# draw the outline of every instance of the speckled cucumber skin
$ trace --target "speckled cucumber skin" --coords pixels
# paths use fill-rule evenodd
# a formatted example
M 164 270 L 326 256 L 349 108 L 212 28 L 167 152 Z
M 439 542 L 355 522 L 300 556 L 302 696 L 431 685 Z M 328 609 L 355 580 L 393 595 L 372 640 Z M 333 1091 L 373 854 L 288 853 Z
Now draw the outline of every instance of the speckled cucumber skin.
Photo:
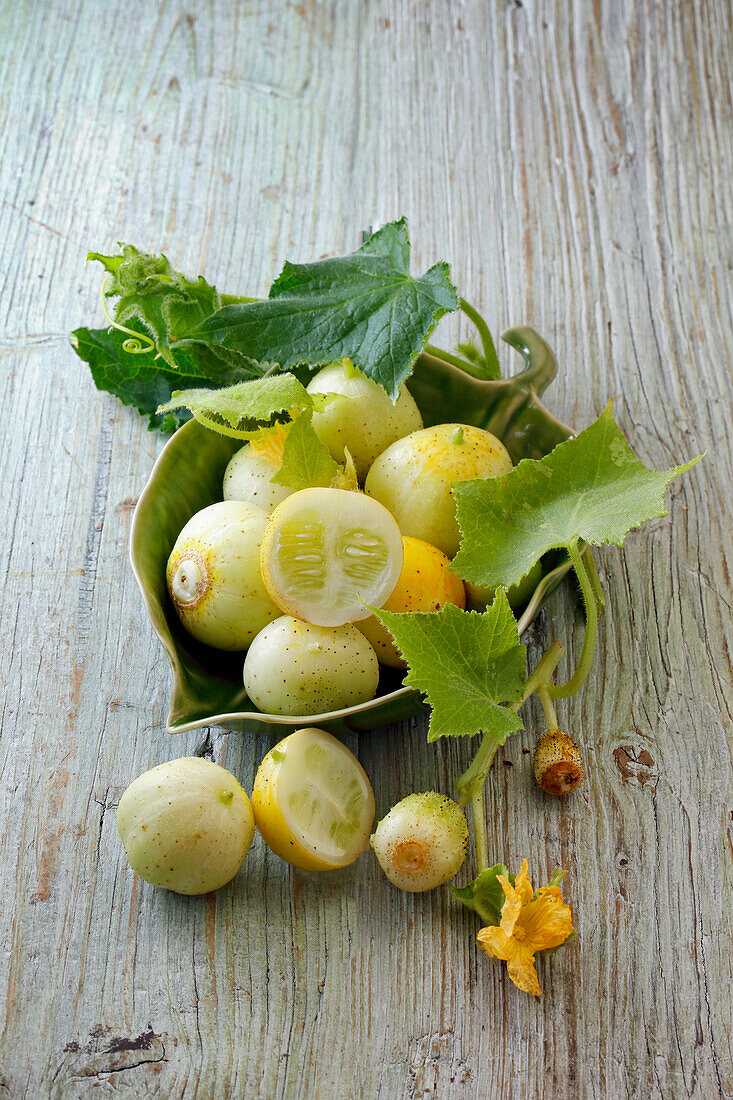
M 451 493 L 453 486 L 466 480 L 504 475 L 512 469 L 511 458 L 501 441 L 487 431 L 473 426 L 456 424 L 444 424 L 417 431 L 394 443 L 376 458 L 366 478 L 365 492 L 383 504 L 395 518 L 402 534 L 421 539 L 437 547 L 451 559 L 458 551 L 460 534 L 455 515 L 455 502 Z
M 582 759 L 576 744 L 566 732 L 558 730 L 549 730 L 544 733 L 537 746 L 533 761 L 535 777 L 540 787 L 549 794 L 562 797 L 574 791 L 581 783 L 584 773 Z
M 223 767 L 197 757 L 183 757 L 157 766 L 135 779 L 123 794 L 117 810 L 117 827 L 131 867 L 148 882 L 185 895 L 197 895 L 216 890 L 231 880 L 240 868 L 249 850 L 254 834 L 254 817 L 248 797 L 234 776 Z
M 276 473 L 278 468 L 262 456 L 252 453 L 248 444 L 235 453 L 226 468 L 223 479 L 223 496 L 225 501 L 233 500 L 247 503 L 263 509 L 268 514 L 295 490 L 288 487 L 273 483 L 271 479 Z
M 375 696 L 379 677 L 378 661 L 372 646 L 356 627 L 350 624 L 332 628 L 316 626 L 288 616 L 282 616 L 264 628 L 251 645 L 245 660 L 243 674 L 245 688 L 250 699 L 263 712 L 282 715 L 316 715 L 368 701 Z
M 386 391 L 353 367 L 334 364 L 323 369 L 314 376 L 307 388 L 310 394 L 343 393 L 344 398 L 333 401 L 313 415 L 313 426 L 317 435 L 328 448 L 336 461 L 343 462 L 345 446 L 353 458 L 359 480 L 362 481 L 375 458 L 392 443 L 422 427 L 423 422 L 419 409 L 405 386 L 401 386 L 397 401 L 393 404 Z
M 465 860 L 468 848 L 468 827 L 464 813 L 454 801 L 434 791 L 411 794 L 395 805 L 379 822 L 370 840 L 371 846 L 385 875 L 397 888 L 410 892 L 421 892 L 435 888 L 453 878 Z
M 268 517 L 264 509 L 239 501 L 225 501 L 211 505 L 195 514 L 184 527 L 177 539 L 168 561 L 166 575 L 168 590 L 179 617 L 186 630 L 200 641 L 223 650 L 245 650 L 261 628 L 281 614 L 265 590 L 260 570 L 260 545 Z M 203 578 L 195 598 L 189 602 L 182 602 L 175 594 L 175 578 L 180 578 L 187 562 L 193 562 Z

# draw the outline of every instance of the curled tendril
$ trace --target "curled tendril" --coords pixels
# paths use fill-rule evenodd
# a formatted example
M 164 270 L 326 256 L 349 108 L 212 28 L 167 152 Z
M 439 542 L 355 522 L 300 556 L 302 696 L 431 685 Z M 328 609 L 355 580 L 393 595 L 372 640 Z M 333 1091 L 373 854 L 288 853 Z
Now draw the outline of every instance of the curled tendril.
M 123 350 L 131 354 L 140 354 L 155 350 L 155 343 L 150 337 L 120 324 L 111 316 L 106 306 L 105 293 L 110 281 L 106 279 L 101 286 L 100 295 L 102 308 L 106 318 L 113 327 L 121 332 L 128 334 L 130 338 L 125 340 L 122 345 Z

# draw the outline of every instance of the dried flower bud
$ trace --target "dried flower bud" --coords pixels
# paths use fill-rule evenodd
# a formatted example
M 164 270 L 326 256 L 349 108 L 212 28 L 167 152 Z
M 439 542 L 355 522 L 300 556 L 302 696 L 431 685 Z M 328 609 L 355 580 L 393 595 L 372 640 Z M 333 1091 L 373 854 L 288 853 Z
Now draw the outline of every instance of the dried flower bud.
M 551 795 L 562 796 L 567 795 L 578 787 L 583 777 L 583 768 L 580 754 L 572 738 L 561 730 L 548 730 L 538 743 L 534 758 L 534 770 L 536 779 L 541 788 Z

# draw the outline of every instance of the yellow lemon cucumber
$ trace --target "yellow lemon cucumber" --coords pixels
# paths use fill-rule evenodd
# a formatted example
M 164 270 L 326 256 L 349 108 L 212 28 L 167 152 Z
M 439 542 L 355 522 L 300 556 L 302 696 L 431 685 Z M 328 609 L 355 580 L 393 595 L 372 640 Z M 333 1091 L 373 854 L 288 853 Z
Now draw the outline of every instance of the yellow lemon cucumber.
M 383 504 L 395 518 L 403 535 L 420 538 L 437 547 L 452 559 L 458 551 L 460 535 L 455 515 L 455 503 L 451 491 L 454 485 L 466 480 L 498 476 L 508 473 L 513 467 L 506 449 L 499 439 L 487 431 L 473 426 L 451 423 L 418 430 L 392 444 L 374 460 L 365 482 L 365 492 Z

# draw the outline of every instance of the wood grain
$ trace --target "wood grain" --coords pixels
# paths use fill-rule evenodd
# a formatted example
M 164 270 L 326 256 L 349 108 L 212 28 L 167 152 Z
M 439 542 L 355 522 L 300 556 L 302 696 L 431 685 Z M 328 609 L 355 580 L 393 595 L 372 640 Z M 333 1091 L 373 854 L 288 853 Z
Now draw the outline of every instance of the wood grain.
M 0 3 L 0 322 L 2 578 L 0 817 L 3 845 L 0 1093 L 12 1097 L 512 1098 L 733 1096 L 731 948 L 733 809 L 731 798 L 731 415 L 733 142 L 731 12 L 727 0 L 572 2 L 399 0 L 120 2 Z M 418 267 L 448 257 L 461 292 L 484 309 L 494 329 L 529 322 L 554 344 L 562 370 L 547 403 L 563 420 L 582 427 L 614 396 L 617 416 L 644 460 L 661 467 L 708 449 L 708 458 L 671 491 L 670 514 L 601 558 L 610 597 L 592 682 L 563 712 L 589 764 L 585 787 L 567 803 L 552 801 L 532 785 L 529 753 L 541 724 L 535 711 L 497 760 L 486 793 L 491 855 L 516 866 L 525 855 L 537 880 L 562 863 L 580 930 L 577 944 L 541 962 L 542 1001 L 521 995 L 475 947 L 476 925 L 441 892 L 410 898 L 391 889 L 368 858 L 324 878 L 292 871 L 257 842 L 235 883 L 204 900 L 169 896 L 137 880 L 123 859 L 114 824 L 115 803 L 131 779 L 149 766 L 199 749 L 232 768 L 247 789 L 270 742 L 213 732 L 172 739 L 163 731 L 169 676 L 125 559 L 131 512 L 160 446 L 136 415 L 96 390 L 65 342 L 70 328 L 100 320 L 97 273 L 83 268 L 84 253 L 130 239 L 231 290 L 262 292 L 285 258 L 306 259 L 355 247 L 363 227 L 406 213 Z M 449 788 L 470 754 L 468 744 L 426 746 L 424 726 L 415 721 L 350 740 L 375 784 L 379 813 L 411 789 Z M 577 651 L 582 621 L 576 595 L 566 587 L 531 632 L 533 654 L 555 635 Z

